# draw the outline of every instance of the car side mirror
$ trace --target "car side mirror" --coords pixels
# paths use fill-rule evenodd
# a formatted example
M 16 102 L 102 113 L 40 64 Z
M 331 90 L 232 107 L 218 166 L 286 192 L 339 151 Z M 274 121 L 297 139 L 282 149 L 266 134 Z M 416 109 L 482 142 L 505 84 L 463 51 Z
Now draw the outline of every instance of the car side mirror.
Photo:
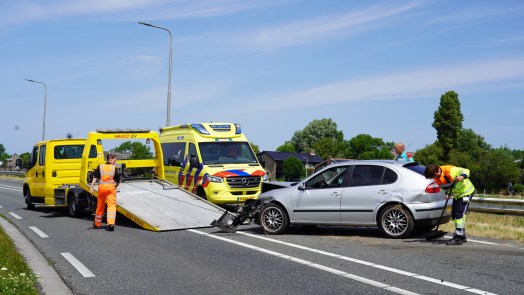
M 298 187 L 298 190 L 302 191 L 305 190 L 305 183 L 301 183 Z

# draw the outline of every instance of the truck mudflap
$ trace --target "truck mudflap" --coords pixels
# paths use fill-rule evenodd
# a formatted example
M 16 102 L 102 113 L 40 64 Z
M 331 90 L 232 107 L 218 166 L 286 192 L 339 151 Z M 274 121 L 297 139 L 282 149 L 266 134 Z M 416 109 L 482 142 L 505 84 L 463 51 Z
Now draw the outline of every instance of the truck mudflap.
M 227 211 L 223 213 L 221 217 L 213 221 L 211 225 L 229 233 L 234 233 L 240 224 L 248 224 L 252 222 L 258 223 L 258 216 L 265 204 L 258 200 L 251 199 L 246 201 L 242 206 L 238 206 L 235 213 Z

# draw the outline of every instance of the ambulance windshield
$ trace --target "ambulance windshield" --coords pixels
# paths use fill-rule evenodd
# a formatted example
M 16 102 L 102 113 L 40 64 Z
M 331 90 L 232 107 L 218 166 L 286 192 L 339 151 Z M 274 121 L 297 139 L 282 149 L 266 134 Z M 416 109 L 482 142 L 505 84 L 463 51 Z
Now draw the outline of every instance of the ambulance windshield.
M 228 164 L 251 163 L 257 163 L 257 160 L 248 142 L 224 142 L 219 141 L 215 142 L 205 142 L 199 143 L 199 147 L 202 158 L 204 164 Z

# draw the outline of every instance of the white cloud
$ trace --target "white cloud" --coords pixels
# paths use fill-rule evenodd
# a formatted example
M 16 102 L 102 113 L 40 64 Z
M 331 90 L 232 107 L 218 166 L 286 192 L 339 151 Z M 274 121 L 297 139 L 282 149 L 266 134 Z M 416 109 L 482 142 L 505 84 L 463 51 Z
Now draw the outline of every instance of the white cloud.
M 281 109 L 293 109 L 299 107 L 311 107 L 331 104 L 348 103 L 366 100 L 384 100 L 407 99 L 434 97 L 436 91 L 440 93 L 458 87 L 476 85 L 481 86 L 486 83 L 495 83 L 508 82 L 510 87 L 514 87 L 515 80 L 524 80 L 524 56 L 511 59 L 497 60 L 482 62 L 474 64 L 450 65 L 431 68 L 415 71 L 391 73 L 386 75 L 356 79 L 345 82 L 325 85 L 295 93 L 278 97 L 266 102 L 262 107 L 273 108 L 275 104 Z
M 266 28 L 257 32 L 248 32 L 241 42 L 252 48 L 261 49 L 265 51 L 271 51 L 286 47 L 306 44 L 320 41 L 329 38 L 335 38 L 349 33 L 353 33 L 358 30 L 367 30 L 370 23 L 377 23 L 382 20 L 390 18 L 415 8 L 417 4 L 409 4 L 398 7 L 390 7 L 376 6 L 360 11 L 337 15 L 325 16 L 311 20 L 292 23 L 276 27 Z

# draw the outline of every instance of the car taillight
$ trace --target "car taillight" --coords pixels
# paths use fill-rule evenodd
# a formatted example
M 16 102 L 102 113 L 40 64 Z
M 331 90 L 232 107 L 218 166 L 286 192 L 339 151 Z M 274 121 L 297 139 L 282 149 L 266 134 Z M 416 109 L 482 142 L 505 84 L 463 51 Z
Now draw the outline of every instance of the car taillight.
M 441 190 L 438 184 L 434 182 L 433 182 L 427 186 L 425 190 L 426 193 L 439 193 Z

